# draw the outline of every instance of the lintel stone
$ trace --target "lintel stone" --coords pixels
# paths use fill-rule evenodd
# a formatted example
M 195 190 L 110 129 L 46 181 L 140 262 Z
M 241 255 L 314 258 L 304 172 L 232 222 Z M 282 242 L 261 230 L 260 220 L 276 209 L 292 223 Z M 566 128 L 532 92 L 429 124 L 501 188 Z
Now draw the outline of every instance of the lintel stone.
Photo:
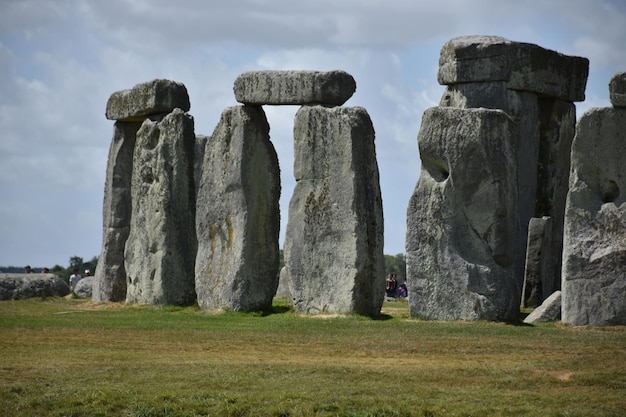
M 585 97 L 585 90 L 589 67 L 589 59 L 566 55 L 528 43 L 513 42 L 501 37 L 493 36 L 467 36 L 454 38 L 446 43 L 441 51 L 439 63 L 438 82 L 443 85 L 451 85 L 461 83 L 493 81 L 506 81 L 508 89 L 528 91 L 543 96 L 558 98 L 568 101 L 583 101 Z
M 610 98 L 611 104 L 615 107 L 626 107 L 626 71 L 621 73 L 616 73 L 611 79 L 609 84 Z
M 242 73 L 234 82 L 234 93 L 237 101 L 244 104 L 255 105 L 324 105 L 339 106 L 344 104 L 356 91 L 356 83 L 353 77 L 346 72 L 338 70 L 325 72 L 315 71 L 254 71 Z
M 186 87 L 181 83 L 163 79 L 156 79 L 151 81 L 135 85 L 133 88 L 119 91 L 112 94 L 107 102 L 106 113 L 106 118 L 110 120 L 125 121 L 144 121 L 149 115 L 169 113 L 177 107 L 186 112 L 190 110 L 190 101 Z

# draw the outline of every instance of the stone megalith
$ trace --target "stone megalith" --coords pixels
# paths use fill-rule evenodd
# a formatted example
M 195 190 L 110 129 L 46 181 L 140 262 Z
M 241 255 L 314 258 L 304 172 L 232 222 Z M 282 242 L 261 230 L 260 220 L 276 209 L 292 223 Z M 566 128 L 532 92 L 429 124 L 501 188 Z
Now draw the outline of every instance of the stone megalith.
M 546 322 L 557 321 L 561 319 L 561 310 L 562 296 L 561 291 L 558 290 L 545 299 L 543 303 L 532 311 L 523 321 L 525 323 L 530 324 Z
M 116 121 L 108 158 L 103 207 L 103 243 L 94 279 L 92 299 L 97 302 L 126 300 L 127 280 L 124 256 L 125 245 L 130 231 L 131 203 L 131 180 L 133 165 L 133 157 L 137 132 L 141 126 L 141 122 L 149 116 L 170 113 L 174 108 L 189 109 L 189 99 L 185 85 L 173 81 L 156 79 L 152 81 L 135 85 L 132 89 L 124 90 L 113 93 L 107 102 L 106 117 Z
M 529 225 L 529 232 L 527 245 L 524 284 L 522 291 L 521 308 L 534 308 L 539 306 L 554 290 L 553 283 L 556 272 L 554 268 L 553 256 L 551 251 L 552 221 L 550 217 L 545 216 L 541 218 L 531 218 Z
M 351 75 L 343 71 L 336 70 L 327 72 L 313 71 L 252 71 L 241 74 L 234 83 L 234 91 L 237 101 L 244 104 L 261 105 L 267 104 L 274 105 L 313 105 L 317 104 L 339 106 L 345 103 L 356 91 L 356 82 Z
M 421 161 L 421 174 L 407 210 L 406 258 L 409 281 L 409 307 L 411 315 L 433 319 L 451 319 L 507 321 L 517 321 L 519 312 L 520 292 L 513 270 L 516 252 L 517 204 L 517 133 L 514 121 L 504 112 L 499 110 L 434 107 L 425 112 L 418 138 Z
M 280 176 L 277 154 L 269 138 L 269 127 L 263 109 L 259 106 L 228 107 L 223 113 L 213 134 L 206 142 L 202 178 L 197 198 L 196 226 L 198 241 L 195 271 L 195 280 L 198 302 L 202 309 L 225 309 L 241 311 L 269 310 L 278 284 L 280 214 L 279 210 Z
M 626 108 L 591 108 L 582 115 L 578 123 L 572 149 L 572 163 L 565 215 L 564 241 L 562 275 L 562 321 L 574 325 L 626 325 L 626 165 L 624 161 L 626 154 Z
M 295 117 L 294 132 L 294 170 L 296 185 L 289 206 L 289 216 L 285 241 L 285 262 L 292 285 L 294 306 L 298 311 L 309 314 L 352 313 L 374 316 L 379 315 L 384 295 L 383 218 L 378 168 L 375 154 L 374 131 L 369 115 L 364 108 L 305 106 L 299 109 Z
M 617 73 L 611 78 L 609 86 L 610 94 L 610 98 L 611 104 L 615 107 L 626 107 L 626 72 L 620 72 L 622 73 Z
M 137 133 L 131 182 L 132 200 L 132 210 L 129 235 L 125 247 L 125 265 L 127 276 L 127 303 L 165 304 L 186 305 L 195 302 L 194 277 L 194 264 L 197 245 L 195 227 L 194 151 L 195 145 L 194 122 L 191 116 L 177 108 L 170 113 L 146 119 Z
M 438 78 L 439 83 L 448 86 L 439 105 L 466 108 L 482 107 L 505 110 L 516 123 L 519 136 L 518 145 L 518 253 L 516 259 L 515 274 L 521 288 L 523 282 L 528 223 L 532 217 L 550 216 L 553 220 L 551 243 L 557 275 L 553 286 L 558 287 L 560 283 L 560 262 L 562 250 L 563 217 L 569 173 L 569 155 L 575 127 L 575 109 L 573 101 L 583 101 L 589 65 L 587 58 L 569 56 L 528 43 L 514 42 L 495 36 L 466 36 L 452 39 L 443 46 L 440 56 Z
M 68 284 L 61 278 L 55 274 L 49 273 L 0 273 L 0 301 L 38 297 L 57 297 L 69 295 L 70 291 Z
M 125 300 L 127 287 L 126 282 L 126 273 L 124 259 L 124 250 L 130 229 L 131 207 L 131 178 L 133 162 L 133 156 L 136 134 L 142 124 L 137 122 L 115 122 L 113 138 L 110 147 L 107 166 L 103 210 L 103 241 L 97 268 L 94 277 L 92 297 L 95 302 L 116 301 Z

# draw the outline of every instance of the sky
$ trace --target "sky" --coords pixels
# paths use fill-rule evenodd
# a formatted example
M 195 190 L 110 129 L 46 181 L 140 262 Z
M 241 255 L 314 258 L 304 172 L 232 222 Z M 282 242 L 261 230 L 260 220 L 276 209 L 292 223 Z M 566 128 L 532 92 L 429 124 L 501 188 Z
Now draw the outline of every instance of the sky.
M 254 70 L 345 70 L 356 79 L 357 91 L 344 106 L 363 106 L 370 114 L 376 133 L 376 148 L 383 202 L 385 238 L 384 254 L 404 253 L 407 205 L 421 172 L 417 138 L 424 110 L 437 105 L 445 88 L 437 83 L 438 54 L 447 40 L 464 35 L 498 35 L 513 41 L 533 43 L 569 55 L 584 56 L 591 61 L 585 101 L 576 104 L 578 118 L 588 108 L 609 106 L 608 82 L 613 74 L 626 71 L 626 2 L 618 0 L 548 0 L 530 3 L 516 0 L 322 0 L 310 1 L 276 0 L 92 0 L 0 0 L 0 266 L 68 266 L 70 257 L 78 256 L 88 260 L 99 255 L 102 243 L 102 208 L 108 150 L 111 142 L 114 122 L 105 118 L 106 103 L 111 94 L 160 77 L 184 83 L 189 93 L 196 134 L 211 135 L 224 108 L 237 105 L 232 86 L 239 73 Z M 282 180 L 281 209 L 281 249 L 287 222 L 288 204 L 293 191 L 293 120 L 297 106 L 265 107 L 272 141 L 279 156 Z

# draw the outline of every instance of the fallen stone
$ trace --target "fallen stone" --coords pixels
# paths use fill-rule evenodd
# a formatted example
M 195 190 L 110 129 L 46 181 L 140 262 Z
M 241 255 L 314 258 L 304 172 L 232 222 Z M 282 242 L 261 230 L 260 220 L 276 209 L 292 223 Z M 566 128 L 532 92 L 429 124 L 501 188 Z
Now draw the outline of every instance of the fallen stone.
M 433 319 L 453 319 L 507 321 L 518 321 L 520 300 L 520 289 L 513 270 L 516 254 L 517 214 L 517 132 L 513 120 L 502 110 L 447 108 L 430 108 L 424 114 L 418 139 L 421 161 L 421 174 L 407 211 L 407 236 L 406 240 L 407 276 L 410 290 L 409 307 L 412 316 Z
M 610 98 L 611 104 L 615 107 L 626 107 L 626 71 L 621 73 L 616 73 L 611 79 L 609 84 Z
M 467 36 L 452 39 L 444 45 L 440 54 L 438 80 L 441 85 L 490 81 L 506 81 L 508 89 L 521 90 L 568 101 L 583 101 L 588 73 L 589 61 L 585 58 L 565 55 L 533 44 L 516 42 L 495 36 Z
M 116 92 L 111 95 L 107 103 L 106 112 L 106 118 L 110 120 L 125 121 L 142 121 L 151 115 L 169 113 L 176 108 L 178 108 L 185 112 L 190 110 L 190 102 L 186 87 L 182 83 L 161 79 L 154 79 L 156 80 L 135 85 L 133 88 Z
M 106 176 L 103 207 L 103 241 L 97 268 L 94 277 L 92 299 L 97 302 L 116 302 L 125 300 L 127 287 L 124 259 L 125 244 L 130 230 L 131 208 L 131 182 L 133 163 L 133 157 L 136 135 L 142 123 L 134 122 L 116 122 L 114 126 L 114 132 L 109 152 Z
M 195 217 L 194 154 L 195 139 L 193 118 L 179 109 L 174 109 L 170 114 L 150 120 L 145 120 L 137 133 L 133 162 L 131 185 L 132 199 L 132 210 L 129 235 L 125 247 L 125 266 L 127 277 L 126 303 L 187 305 L 195 302 L 194 277 L 194 266 L 196 250 Z
M 76 285 L 74 292 L 79 297 L 91 298 L 93 290 L 93 285 L 95 281 L 93 276 L 89 276 L 81 279 Z
M 38 274 L 34 273 L 27 274 L 13 273 L 0 273 L 0 301 L 38 297 L 60 297 L 68 295 L 70 291 L 68 284 L 63 279 L 56 275 L 51 273 L 42 273 Z
M 536 323 L 558 321 L 561 317 L 561 291 L 556 291 L 551 295 L 538 307 L 531 312 L 523 321 L 524 323 L 531 324 Z
M 626 108 L 591 108 L 581 116 L 578 123 L 572 149 L 570 184 L 565 214 L 562 285 L 562 322 L 575 325 L 626 325 L 626 233 L 626 166 L 623 161 L 626 156 L 626 142 L 623 137 L 626 130 Z
M 285 263 L 292 281 L 294 308 L 306 314 L 351 313 L 373 316 L 379 315 L 383 300 L 385 280 L 383 250 L 383 214 L 374 139 L 374 130 L 368 113 L 362 108 L 306 106 L 299 109 L 295 117 L 294 130 L 294 172 L 296 184 L 289 206 L 289 215 L 285 241 Z
M 242 73 L 234 82 L 234 91 L 236 99 L 239 103 L 258 105 L 312 105 L 316 104 L 340 106 L 346 102 L 356 91 L 356 82 L 351 75 L 343 71 L 336 70 L 327 72 L 313 71 L 255 71 Z
M 280 177 L 277 155 L 269 137 L 269 127 L 263 109 L 259 105 L 226 108 L 212 136 L 207 140 L 197 203 L 196 227 L 198 242 L 195 271 L 195 282 L 199 306 L 203 309 L 245 311 L 269 310 L 278 285 L 280 211 L 279 213 Z

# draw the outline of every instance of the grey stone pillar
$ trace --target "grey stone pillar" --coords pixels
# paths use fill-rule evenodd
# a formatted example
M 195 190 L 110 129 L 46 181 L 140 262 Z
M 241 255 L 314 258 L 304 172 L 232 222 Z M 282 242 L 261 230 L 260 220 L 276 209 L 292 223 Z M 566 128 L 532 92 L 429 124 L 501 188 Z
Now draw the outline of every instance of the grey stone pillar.
M 626 73 L 619 73 L 614 76 L 610 84 L 610 96 L 613 107 L 590 109 L 582 115 L 577 126 L 572 148 L 571 171 L 565 216 L 562 276 L 562 321 L 574 325 L 626 325 L 626 190 L 626 101 Z
M 290 203 L 285 245 L 285 261 L 292 284 L 294 305 L 297 310 L 309 314 L 338 313 L 355 313 L 374 316 L 379 314 L 384 295 L 383 227 L 382 205 L 372 123 L 364 108 L 305 106 L 296 113 L 294 130 L 295 150 L 294 172 L 296 179 L 296 186 Z
M 279 211 L 280 177 L 277 155 L 269 137 L 269 126 L 264 112 L 260 106 L 228 107 L 222 114 L 220 121 L 213 134 L 206 142 L 202 178 L 197 199 L 196 227 L 198 240 L 195 274 L 198 303 L 202 309 L 226 309 L 240 311 L 270 310 L 278 283 L 280 215 Z
M 407 209 L 407 275 L 409 279 L 409 308 L 412 316 L 433 319 L 447 319 L 516 321 L 519 313 L 519 289 L 513 270 L 516 255 L 518 154 L 515 122 L 505 112 L 498 110 L 435 107 L 427 110 L 424 114 L 418 140 L 422 164 L 420 177 Z
M 103 208 L 103 243 L 97 269 L 94 276 L 93 297 L 94 301 L 121 301 L 126 298 L 127 286 L 126 263 L 124 259 L 125 246 L 130 232 L 132 199 L 131 182 L 136 135 L 146 117 L 167 114 L 177 107 L 187 112 L 190 107 L 189 99 L 186 89 L 182 84 L 166 80 L 154 80 L 134 86 L 132 89 L 118 91 L 112 94 L 107 103 L 106 112 L 107 119 L 116 120 L 113 137 L 108 158 Z

